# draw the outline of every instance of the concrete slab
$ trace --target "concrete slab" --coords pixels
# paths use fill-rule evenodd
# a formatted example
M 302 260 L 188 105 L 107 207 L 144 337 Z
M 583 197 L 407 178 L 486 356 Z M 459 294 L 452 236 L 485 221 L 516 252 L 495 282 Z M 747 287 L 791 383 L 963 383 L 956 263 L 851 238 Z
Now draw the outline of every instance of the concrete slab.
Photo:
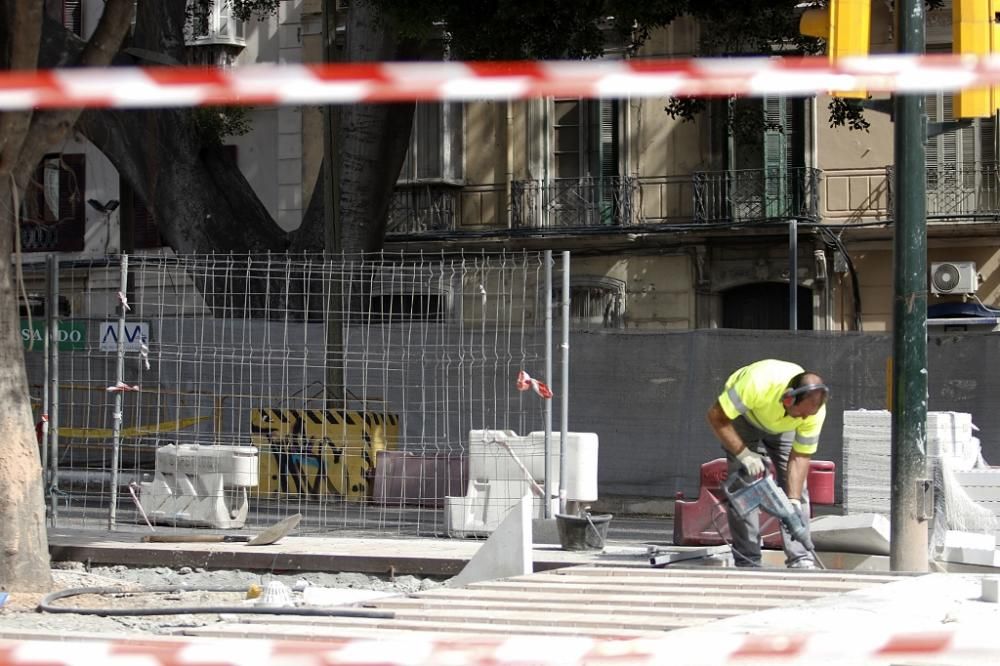
M 940 558 L 947 562 L 966 564 L 1000 568 L 1000 551 L 993 549 L 985 549 L 970 547 L 945 547 Z
M 532 495 L 525 495 L 512 509 L 492 534 L 479 548 L 460 573 L 447 583 L 453 586 L 459 586 L 484 580 L 489 580 L 527 574 L 533 572 L 532 543 Z
M 890 523 L 888 518 L 882 515 L 869 513 L 840 516 L 828 515 L 813 519 L 810 524 L 810 533 L 817 550 L 835 551 L 879 555 L 888 555 L 890 551 Z

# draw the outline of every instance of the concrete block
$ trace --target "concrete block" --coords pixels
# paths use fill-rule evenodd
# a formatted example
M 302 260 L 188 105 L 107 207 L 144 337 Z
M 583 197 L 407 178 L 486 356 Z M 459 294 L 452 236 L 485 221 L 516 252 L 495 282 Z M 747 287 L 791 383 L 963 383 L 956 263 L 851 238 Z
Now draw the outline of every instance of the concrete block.
M 975 532 L 970 532 L 954 530 L 947 530 L 945 534 L 943 547 L 948 548 L 970 548 L 984 550 L 994 550 L 996 547 L 996 538 L 994 534 L 987 534 Z
M 448 581 L 448 585 L 452 587 L 465 585 L 476 582 L 529 574 L 533 572 L 533 552 L 531 516 L 533 503 L 531 495 L 525 495 L 510 511 L 506 517 L 483 544 L 458 575 Z
M 534 544 L 554 545 L 561 545 L 556 518 L 532 518 L 531 530 L 532 540 Z
M 890 531 L 890 522 L 884 515 L 870 513 L 841 516 L 824 516 L 811 520 L 810 527 L 812 539 L 818 551 L 833 551 L 881 555 L 889 555 Z
M 1000 602 L 1000 577 L 994 576 L 985 576 L 982 580 L 982 593 L 981 600 L 987 602 L 996 603 Z
M 993 549 L 989 549 L 954 547 L 944 549 L 941 556 L 942 561 L 964 564 L 992 567 L 1000 567 L 1000 551 Z

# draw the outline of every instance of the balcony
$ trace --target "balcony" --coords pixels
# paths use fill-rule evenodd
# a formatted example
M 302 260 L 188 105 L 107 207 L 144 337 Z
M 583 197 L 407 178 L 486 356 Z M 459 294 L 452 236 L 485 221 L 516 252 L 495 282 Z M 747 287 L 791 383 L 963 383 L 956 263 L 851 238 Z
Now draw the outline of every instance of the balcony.
M 234 47 L 240 50 L 246 46 L 245 23 L 233 16 L 228 3 L 217 1 L 211 5 L 205 6 L 188 4 L 189 19 L 185 27 L 185 45 L 189 47 L 219 46 Z
M 625 227 L 637 224 L 639 220 L 635 206 L 638 200 L 638 179 L 632 177 L 558 179 L 548 183 L 538 180 L 514 181 L 511 185 L 511 226 L 515 229 L 580 229 L 600 227 Z
M 769 168 L 757 170 L 735 170 L 719 172 L 698 172 L 694 174 L 695 221 L 706 223 L 752 224 L 760 222 L 793 219 L 819 221 L 819 204 L 818 197 L 819 170 L 807 168 L 791 168 L 785 169 Z
M 595 230 L 669 231 L 672 225 L 709 224 L 749 225 L 792 218 L 815 221 L 819 220 L 818 195 L 819 170 L 797 168 L 786 169 L 698 172 L 681 176 L 559 179 L 554 181 L 523 180 L 510 183 L 509 196 L 503 184 L 467 186 L 444 183 L 399 183 L 391 203 L 387 231 L 388 235 L 429 234 L 459 234 L 463 232 L 575 232 Z
M 390 203 L 386 230 L 388 235 L 451 233 L 508 227 L 506 193 L 504 184 L 465 185 L 442 181 L 398 183 Z
M 973 164 L 950 164 L 926 168 L 926 214 L 928 222 L 942 221 L 955 222 L 995 221 L 1000 219 L 1000 165 L 992 162 Z M 894 167 L 889 165 L 886 169 L 888 195 L 887 200 L 887 213 L 891 217 L 894 206 Z

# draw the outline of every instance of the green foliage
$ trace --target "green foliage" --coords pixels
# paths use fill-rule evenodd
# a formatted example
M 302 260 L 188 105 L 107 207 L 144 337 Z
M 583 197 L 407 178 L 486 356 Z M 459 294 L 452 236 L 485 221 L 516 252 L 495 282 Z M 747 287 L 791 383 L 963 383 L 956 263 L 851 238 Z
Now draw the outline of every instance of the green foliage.
M 206 144 L 221 145 L 226 137 L 246 135 L 251 129 L 249 113 L 252 109 L 248 107 L 225 106 L 227 107 L 200 107 L 193 110 L 194 120 L 199 133 Z
M 701 56 L 732 56 L 818 53 L 821 46 L 820 40 L 803 36 L 799 32 L 799 0 L 715 0 L 690 3 L 687 13 L 700 21 L 704 27 L 701 37 Z
M 522 59 L 592 58 L 602 56 L 609 39 L 619 43 L 622 38 L 633 48 L 648 36 L 649 30 L 667 24 L 679 16 L 690 3 L 686 0 L 429 0 L 420 3 L 410 0 L 369 0 L 393 19 L 406 36 L 420 38 L 438 38 L 445 29 L 445 39 L 452 57 L 466 59 Z
M 228 2 L 235 17 L 245 21 L 254 18 L 262 19 L 274 14 L 277 12 L 280 0 L 215 0 Z M 212 0 L 200 0 L 203 2 L 207 1 L 212 3 Z
M 852 130 L 861 130 L 868 132 L 870 124 L 864 115 L 864 110 L 860 105 L 860 100 L 838 98 L 833 98 L 828 106 L 829 114 L 829 127 L 847 127 Z
M 695 116 L 705 111 L 707 107 L 707 102 L 704 98 L 681 97 L 673 97 L 668 100 L 667 106 L 663 109 L 671 118 L 675 119 L 680 118 L 685 121 L 689 121 L 693 120 Z

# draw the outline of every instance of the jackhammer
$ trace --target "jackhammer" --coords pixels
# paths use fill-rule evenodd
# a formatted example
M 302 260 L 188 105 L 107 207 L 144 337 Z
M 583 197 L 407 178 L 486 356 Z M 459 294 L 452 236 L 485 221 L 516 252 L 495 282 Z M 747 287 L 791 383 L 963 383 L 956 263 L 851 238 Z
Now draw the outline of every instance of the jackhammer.
M 734 475 L 725 483 L 721 484 L 721 488 L 727 500 L 740 517 L 744 517 L 755 509 L 761 509 L 778 519 L 792 537 L 806 548 L 818 563 L 814 545 L 811 540 L 807 526 L 793 506 L 784 492 L 777 484 L 772 476 L 766 474 L 738 490 L 732 492 L 731 487 L 739 477 Z

